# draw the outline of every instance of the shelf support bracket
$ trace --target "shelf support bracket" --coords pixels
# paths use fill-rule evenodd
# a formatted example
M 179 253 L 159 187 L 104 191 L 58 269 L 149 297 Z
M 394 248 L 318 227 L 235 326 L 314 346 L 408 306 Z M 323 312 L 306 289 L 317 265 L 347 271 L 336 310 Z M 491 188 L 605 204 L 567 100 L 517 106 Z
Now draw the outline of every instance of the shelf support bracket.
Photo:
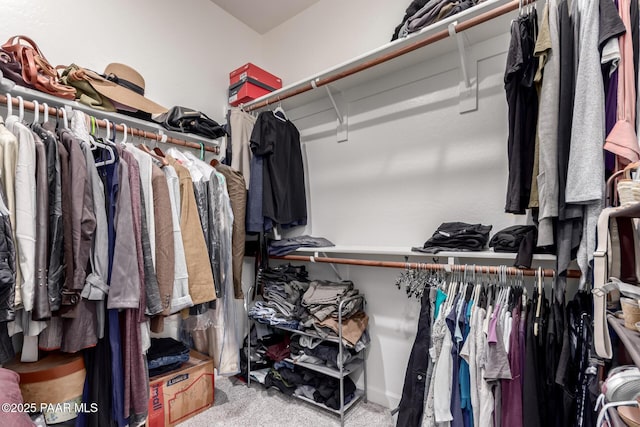
M 326 91 L 327 95 L 336 114 L 337 118 L 337 142 L 344 142 L 348 140 L 348 118 L 346 112 L 346 106 L 343 102 L 340 91 L 334 96 L 328 84 L 324 86 Z M 317 88 L 316 80 L 312 80 L 310 85 L 314 88 Z M 338 104 L 342 105 L 345 112 L 344 114 L 338 106 Z M 336 96 L 339 98 L 336 101 Z
M 343 122 L 343 117 L 338 107 L 331 91 L 328 85 L 326 85 L 325 88 L 328 96 L 336 113 L 338 121 L 341 125 Z
M 457 20 L 449 24 L 448 29 L 449 35 L 455 39 L 457 44 L 462 76 L 462 80 L 459 86 L 459 112 L 463 113 L 477 110 L 477 62 L 473 59 L 470 67 L 469 64 L 463 34 L 456 32 Z

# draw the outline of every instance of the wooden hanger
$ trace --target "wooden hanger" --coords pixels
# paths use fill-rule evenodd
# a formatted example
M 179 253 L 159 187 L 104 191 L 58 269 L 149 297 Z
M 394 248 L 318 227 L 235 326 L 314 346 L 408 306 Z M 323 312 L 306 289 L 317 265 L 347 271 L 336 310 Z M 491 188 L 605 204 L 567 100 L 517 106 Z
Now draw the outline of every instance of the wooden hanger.
M 164 152 L 158 147 L 157 146 L 157 142 L 156 145 L 153 149 L 154 153 L 163 158 L 165 157 L 165 156 Z M 159 135 L 157 140 L 159 140 L 160 136 Z
M 165 166 L 169 165 L 169 163 L 165 157 L 157 155 L 157 154 L 144 144 L 140 144 L 136 146 L 138 147 L 137 148 L 144 152 L 148 154 L 157 160 L 163 165 L 161 166 Z

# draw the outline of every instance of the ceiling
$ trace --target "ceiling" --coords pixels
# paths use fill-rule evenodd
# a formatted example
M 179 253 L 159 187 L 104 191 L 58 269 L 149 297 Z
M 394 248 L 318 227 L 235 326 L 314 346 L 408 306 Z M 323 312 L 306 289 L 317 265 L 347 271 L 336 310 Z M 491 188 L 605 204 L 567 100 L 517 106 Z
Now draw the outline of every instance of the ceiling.
M 267 1 L 263 0 L 210 0 L 260 34 L 264 34 L 294 16 L 308 8 L 320 0 L 271 0 Z

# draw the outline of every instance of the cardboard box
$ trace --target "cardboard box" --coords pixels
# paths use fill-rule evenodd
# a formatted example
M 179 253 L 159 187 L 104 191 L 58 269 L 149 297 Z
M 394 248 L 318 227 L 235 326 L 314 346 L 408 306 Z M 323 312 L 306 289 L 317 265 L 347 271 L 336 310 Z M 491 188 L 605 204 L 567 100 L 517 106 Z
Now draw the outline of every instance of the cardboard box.
M 230 105 L 235 106 L 248 102 L 267 94 L 274 90 L 263 84 L 256 84 L 256 82 L 252 80 L 248 80 L 239 82 L 229 88 L 229 98 L 228 100 Z
M 149 412 L 147 426 L 152 427 L 171 427 L 211 407 L 214 401 L 214 372 L 213 361 L 210 357 L 191 350 L 189 361 L 183 364 L 179 370 L 173 371 L 164 375 L 150 378 L 150 389 Z
M 270 87 L 274 90 L 282 88 L 282 80 L 278 77 L 258 67 L 251 63 L 247 63 L 230 73 L 230 86 L 233 86 L 237 83 L 246 81 L 250 78 Z

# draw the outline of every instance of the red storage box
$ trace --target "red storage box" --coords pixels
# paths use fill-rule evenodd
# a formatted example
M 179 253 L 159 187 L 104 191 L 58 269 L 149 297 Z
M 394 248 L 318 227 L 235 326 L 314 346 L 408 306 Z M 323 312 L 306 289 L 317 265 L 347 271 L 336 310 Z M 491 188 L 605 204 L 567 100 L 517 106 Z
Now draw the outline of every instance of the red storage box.
M 183 364 L 180 369 L 168 373 L 164 375 L 150 378 L 150 390 L 149 413 L 147 427 L 172 427 L 211 407 L 214 401 L 214 370 L 213 361 L 210 357 L 191 350 L 189 361 Z
M 245 81 L 240 81 L 229 87 L 229 98 L 228 100 L 230 105 L 235 106 L 248 102 L 267 94 L 273 91 L 274 89 L 251 78 Z
M 282 80 L 276 76 L 258 67 L 251 63 L 248 63 L 231 72 L 229 76 L 230 78 L 230 87 L 240 82 L 243 82 L 252 79 L 276 90 L 282 88 Z

